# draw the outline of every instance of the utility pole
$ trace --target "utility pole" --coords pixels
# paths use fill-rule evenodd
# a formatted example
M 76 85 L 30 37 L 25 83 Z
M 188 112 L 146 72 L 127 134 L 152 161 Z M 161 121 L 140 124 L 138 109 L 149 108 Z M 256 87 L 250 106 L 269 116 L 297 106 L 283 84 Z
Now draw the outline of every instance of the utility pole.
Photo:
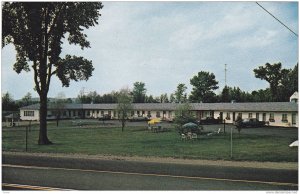
M 227 85 L 227 64 L 225 64 L 225 88 Z
M 231 148 L 230 157 L 233 158 L 233 142 L 232 139 L 233 141 L 232 134 L 233 129 L 231 127 Z

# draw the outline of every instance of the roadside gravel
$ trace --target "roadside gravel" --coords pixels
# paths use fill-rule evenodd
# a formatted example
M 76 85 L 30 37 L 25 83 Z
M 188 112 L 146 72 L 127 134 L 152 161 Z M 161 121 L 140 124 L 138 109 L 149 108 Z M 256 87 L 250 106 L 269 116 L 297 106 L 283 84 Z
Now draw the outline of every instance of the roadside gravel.
M 145 162 L 162 163 L 185 164 L 196 165 L 200 165 L 223 166 L 240 167 L 255 168 L 278 169 L 282 169 L 297 170 L 298 168 L 298 162 L 264 162 L 242 161 L 235 161 L 213 160 L 186 159 L 166 158 L 151 157 L 127 156 L 122 156 L 100 155 L 93 155 L 75 154 L 71 154 L 49 153 L 35 153 L 13 152 L 2 152 L 2 154 L 11 155 L 46 156 L 51 157 L 55 157 L 78 158 L 87 158 L 91 159 L 112 160 L 138 161 Z

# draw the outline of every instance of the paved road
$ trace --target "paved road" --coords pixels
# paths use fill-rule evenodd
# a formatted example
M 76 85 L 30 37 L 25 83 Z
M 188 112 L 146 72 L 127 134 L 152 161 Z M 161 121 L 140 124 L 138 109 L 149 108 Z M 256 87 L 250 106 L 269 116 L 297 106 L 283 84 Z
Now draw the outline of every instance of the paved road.
M 240 167 L 228 167 L 204 165 L 194 165 L 159 163 L 149 162 L 117 160 L 91 159 L 86 159 L 62 157 L 35 156 L 21 155 L 20 156 L 3 154 L 2 179 L 3 183 L 12 183 L 16 184 L 79 190 L 298 190 L 298 170 L 244 168 Z M 4 190 L 10 188 L 2 185 Z

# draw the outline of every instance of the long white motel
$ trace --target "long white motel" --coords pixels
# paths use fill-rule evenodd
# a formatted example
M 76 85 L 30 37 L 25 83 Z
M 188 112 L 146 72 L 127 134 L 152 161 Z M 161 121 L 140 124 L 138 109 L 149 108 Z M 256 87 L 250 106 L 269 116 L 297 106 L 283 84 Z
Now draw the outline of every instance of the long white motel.
M 190 103 L 191 110 L 198 119 L 201 119 L 207 117 L 211 117 L 225 119 L 227 123 L 233 123 L 239 115 L 241 118 L 256 118 L 261 121 L 269 121 L 270 126 L 294 127 L 298 127 L 298 105 L 297 101 L 292 101 L 290 102 L 266 102 L 244 103 Z M 74 118 L 87 119 L 93 118 L 95 119 L 103 117 L 105 115 L 109 115 L 113 119 L 118 119 L 118 115 L 116 109 L 118 104 L 65 104 L 61 110 L 61 118 L 64 119 L 76 119 Z M 133 105 L 133 111 L 130 112 L 132 116 L 148 117 L 149 119 L 160 118 L 163 120 L 172 121 L 175 116 L 175 112 L 180 104 L 176 103 L 137 103 Z M 20 109 L 20 120 L 39 120 L 39 104 L 29 105 Z M 55 118 L 55 109 L 49 105 L 48 108 L 48 119 Z

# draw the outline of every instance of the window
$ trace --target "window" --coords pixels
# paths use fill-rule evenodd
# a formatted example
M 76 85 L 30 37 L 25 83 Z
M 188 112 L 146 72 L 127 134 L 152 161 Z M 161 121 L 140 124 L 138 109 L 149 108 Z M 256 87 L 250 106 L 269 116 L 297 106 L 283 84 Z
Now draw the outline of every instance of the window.
M 248 118 L 252 118 L 252 113 L 249 113 Z
M 274 113 L 270 113 L 269 118 L 270 123 L 271 122 L 275 122 L 274 117 Z
M 288 122 L 287 115 L 288 114 L 282 114 L 282 122 Z
M 24 116 L 34 116 L 34 111 L 24 111 Z

